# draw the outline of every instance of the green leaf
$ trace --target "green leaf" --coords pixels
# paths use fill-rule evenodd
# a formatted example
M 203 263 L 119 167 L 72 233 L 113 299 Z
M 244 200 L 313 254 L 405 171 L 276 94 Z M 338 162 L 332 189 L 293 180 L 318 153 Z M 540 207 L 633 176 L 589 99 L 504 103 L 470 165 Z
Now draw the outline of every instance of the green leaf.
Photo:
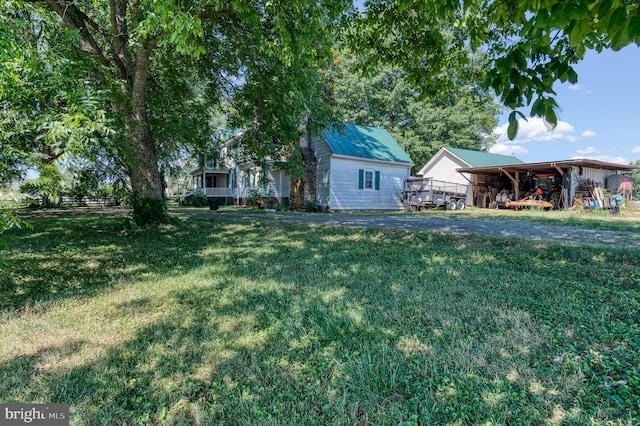
M 542 10 L 537 14 L 536 19 L 536 27 L 544 29 L 548 28 L 548 27 L 550 20 L 550 15 L 548 11 L 546 10 Z
M 515 110 L 510 113 L 509 118 L 509 122 L 508 126 L 507 133 L 509 140 L 513 140 L 517 136 L 518 128 L 518 123 L 517 114 L 518 112 L 519 111 Z
M 542 116 L 544 113 L 544 99 L 542 98 L 537 98 L 532 105 L 530 113 L 531 116 Z
M 609 34 L 616 34 L 623 26 L 627 20 L 627 13 L 626 8 L 623 6 L 614 10 L 608 25 L 608 30 Z
M 575 48 L 580 45 L 584 43 L 585 35 L 589 28 L 584 26 L 582 21 L 578 21 L 570 28 L 569 35 L 569 41 L 571 46 Z
M 615 51 L 619 50 L 631 43 L 631 39 L 628 32 L 628 20 L 623 25 L 621 29 L 612 37 L 611 48 Z
M 547 99 L 547 105 L 546 103 L 545 110 L 545 120 L 552 125 L 554 129 L 557 125 L 557 117 L 554 106 L 550 103 L 548 101 L 553 100 L 551 99 Z
M 576 0 L 568 3 L 567 10 L 569 17 L 574 20 L 578 20 L 582 19 L 587 16 L 589 12 L 586 6 Z
M 600 4 L 600 6 L 598 10 L 598 17 L 601 19 L 610 13 L 613 2 L 613 0 L 603 0 Z
M 632 39 L 636 38 L 640 36 L 640 16 L 636 15 L 637 16 L 634 16 L 629 20 L 627 30 L 629 38 L 633 38 Z

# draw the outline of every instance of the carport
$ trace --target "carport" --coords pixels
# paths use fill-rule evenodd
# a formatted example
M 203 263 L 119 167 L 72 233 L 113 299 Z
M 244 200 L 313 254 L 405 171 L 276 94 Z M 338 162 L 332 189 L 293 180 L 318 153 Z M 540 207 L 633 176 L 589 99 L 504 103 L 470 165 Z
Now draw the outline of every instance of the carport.
M 458 172 L 471 174 L 475 205 L 479 207 L 503 207 L 507 200 L 520 200 L 539 189 L 543 192 L 544 199 L 553 203 L 554 208 L 567 209 L 573 206 L 575 198 L 582 198 L 586 204 L 593 202 L 600 207 L 604 206 L 604 189 L 611 193 L 618 194 L 625 191 L 621 186 L 621 176 L 629 174 L 638 167 L 587 159 L 573 159 L 567 160 L 481 167 L 457 168 Z

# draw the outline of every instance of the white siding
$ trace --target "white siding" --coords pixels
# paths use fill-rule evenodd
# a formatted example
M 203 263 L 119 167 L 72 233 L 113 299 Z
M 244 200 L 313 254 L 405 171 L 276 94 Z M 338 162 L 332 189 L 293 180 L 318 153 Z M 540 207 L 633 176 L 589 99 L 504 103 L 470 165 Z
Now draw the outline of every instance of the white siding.
M 316 195 L 319 205 L 325 207 L 330 205 L 331 166 L 331 153 L 325 141 L 319 138 L 312 138 L 312 148 L 316 157 L 317 165 L 316 190 Z
M 468 184 L 469 182 L 464 176 L 456 171 L 456 169 L 470 166 L 470 165 L 456 157 L 447 151 L 441 151 L 441 154 L 434 158 L 435 161 L 428 163 L 426 167 L 421 170 L 424 177 L 432 177 L 432 179 L 462 184 Z
M 248 170 L 238 169 L 237 172 L 235 184 L 236 184 L 235 197 L 239 199 L 244 199 L 248 198 L 251 187 L 250 183 L 251 177 L 251 172 Z
M 374 162 L 363 160 L 340 158 L 331 157 L 330 192 L 329 207 L 333 210 L 383 210 L 400 209 L 404 207 L 399 197 L 402 190 L 404 180 L 410 176 L 410 165 Z M 359 189 L 359 173 L 360 169 L 380 172 L 380 189 Z
M 290 195 L 290 180 L 283 170 L 279 170 L 269 171 L 269 183 L 267 195 L 272 196 L 279 198 L 288 198 Z
M 600 169 L 585 167 L 582 168 L 582 175 L 579 175 L 579 168 L 574 167 L 575 174 L 572 176 L 577 176 L 580 180 L 584 180 L 588 179 L 598 184 L 603 188 L 607 187 L 606 186 L 606 178 L 616 172 L 611 170 Z

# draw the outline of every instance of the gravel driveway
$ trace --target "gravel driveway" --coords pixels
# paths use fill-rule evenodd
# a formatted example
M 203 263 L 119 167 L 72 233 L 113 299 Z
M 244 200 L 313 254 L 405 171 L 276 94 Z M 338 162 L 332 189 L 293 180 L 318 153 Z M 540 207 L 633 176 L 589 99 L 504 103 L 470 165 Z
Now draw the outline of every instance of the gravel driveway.
M 572 226 L 542 224 L 525 220 L 494 220 L 463 218 L 434 218 L 410 214 L 401 216 L 381 215 L 363 215 L 339 213 L 320 214 L 295 214 L 267 213 L 263 214 L 234 212 L 191 210 L 172 210 L 172 214 L 189 217 L 201 217 L 214 220 L 234 220 L 266 222 L 289 224 L 318 224 L 330 226 L 369 227 L 404 230 L 420 230 L 462 234 L 480 234 L 525 239 L 531 241 L 541 241 L 556 242 L 569 245 L 588 244 L 602 246 L 612 246 L 634 248 L 640 248 L 640 234 L 635 232 L 586 229 Z
M 242 221 L 267 222 L 285 224 L 316 224 L 329 226 L 386 228 L 386 229 L 431 231 L 460 234 L 480 234 L 523 239 L 531 241 L 554 242 L 569 245 L 582 245 L 586 244 L 600 246 L 633 248 L 640 249 L 640 233 L 627 231 L 615 231 L 588 229 L 572 226 L 554 225 L 525 220 L 463 218 L 459 217 L 437 218 L 411 214 L 401 215 L 371 214 L 365 215 L 342 213 L 293 214 L 283 213 L 245 213 L 237 211 L 213 211 L 198 209 L 179 208 L 170 210 L 170 214 L 180 217 L 200 218 L 218 221 Z M 62 216 L 113 214 L 127 215 L 128 210 L 120 208 L 106 208 L 102 209 L 38 210 L 22 216 Z

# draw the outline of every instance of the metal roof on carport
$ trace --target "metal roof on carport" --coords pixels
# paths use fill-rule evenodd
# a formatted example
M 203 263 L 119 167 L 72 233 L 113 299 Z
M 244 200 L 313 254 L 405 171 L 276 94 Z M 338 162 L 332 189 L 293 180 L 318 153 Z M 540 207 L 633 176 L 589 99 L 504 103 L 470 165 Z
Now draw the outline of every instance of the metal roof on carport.
M 465 172 L 474 174 L 485 173 L 498 173 L 503 171 L 534 172 L 542 173 L 549 172 L 557 172 L 564 173 L 563 169 L 567 169 L 571 167 L 586 167 L 603 169 L 607 170 L 624 171 L 631 171 L 639 168 L 635 166 L 618 164 L 589 159 L 574 159 L 572 160 L 565 160 L 544 162 L 528 163 L 522 163 L 507 165 L 503 165 L 480 167 L 472 167 L 455 169 L 459 172 Z

